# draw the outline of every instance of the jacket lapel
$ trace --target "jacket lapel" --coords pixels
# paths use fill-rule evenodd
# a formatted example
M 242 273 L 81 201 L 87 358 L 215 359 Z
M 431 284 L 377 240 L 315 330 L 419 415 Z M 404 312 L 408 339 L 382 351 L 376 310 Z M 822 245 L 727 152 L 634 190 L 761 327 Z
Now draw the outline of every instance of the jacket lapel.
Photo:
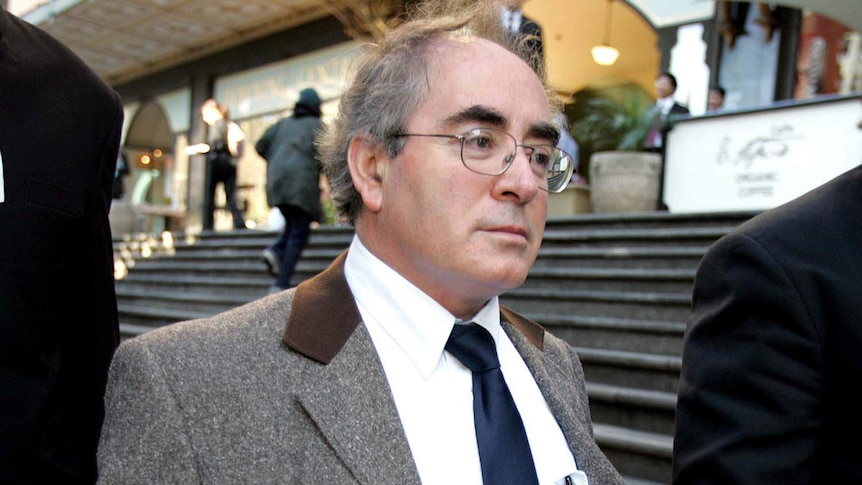
M 594 467 L 605 461 L 604 456 L 593 441 L 589 406 L 586 390 L 583 386 L 578 387 L 575 377 L 576 369 L 570 367 L 562 368 L 561 363 L 570 361 L 569 355 L 560 355 L 561 348 L 544 345 L 544 329 L 534 322 L 501 306 L 502 326 L 532 373 L 540 390 L 563 433 L 579 469 L 585 472 L 594 481 L 602 472 Z
M 309 367 L 303 379 L 304 390 L 297 399 L 330 445 L 360 483 L 373 484 L 402 484 L 419 483 L 419 479 L 382 366 L 360 316 L 343 274 L 345 252 L 326 271 L 297 287 L 291 312 L 283 338 L 284 344 L 323 365 Z
M 365 484 L 419 484 L 419 478 L 386 380 L 372 343 L 364 327 L 360 326 L 333 360 L 308 377 L 306 391 L 299 396 L 299 402 L 336 453 L 359 482 Z
M 411 484 L 420 482 L 381 363 L 361 319 L 343 272 L 346 251 L 340 255 L 327 270 L 297 287 L 283 339 L 286 346 L 323 365 L 309 367 L 308 374 L 304 376 L 305 389 L 298 401 L 360 484 Z M 594 453 L 601 453 L 593 444 L 586 390 L 571 377 L 576 369 L 560 367 L 559 363 L 568 361 L 569 355 L 557 355 L 559 348 L 545 348 L 545 331 L 541 326 L 505 308 L 501 308 L 503 327 L 533 375 L 554 416 L 561 428 L 580 469 L 594 477 L 592 465 L 601 462 Z

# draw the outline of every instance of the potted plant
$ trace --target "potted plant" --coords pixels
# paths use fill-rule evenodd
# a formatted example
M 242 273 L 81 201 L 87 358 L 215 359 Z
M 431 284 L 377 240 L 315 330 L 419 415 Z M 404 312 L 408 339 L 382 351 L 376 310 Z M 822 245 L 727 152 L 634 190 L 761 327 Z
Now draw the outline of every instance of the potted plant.
M 571 133 L 579 145 L 581 176 L 586 178 L 590 186 L 590 198 L 594 212 L 622 212 L 652 210 L 656 208 L 661 172 L 661 157 L 658 153 L 643 151 L 644 141 L 653 122 L 647 112 L 652 102 L 649 97 L 634 90 L 627 90 L 615 97 L 589 92 L 579 93 L 573 106 L 567 113 L 572 120 Z

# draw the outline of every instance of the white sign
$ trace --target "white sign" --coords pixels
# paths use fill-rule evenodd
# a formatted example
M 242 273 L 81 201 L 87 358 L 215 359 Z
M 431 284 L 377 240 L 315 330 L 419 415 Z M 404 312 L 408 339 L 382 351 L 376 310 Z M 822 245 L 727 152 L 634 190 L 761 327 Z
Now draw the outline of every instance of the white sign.
M 765 109 L 689 118 L 677 121 L 668 135 L 665 159 L 664 201 L 671 212 L 708 212 L 766 210 L 787 202 L 801 195 L 862 163 L 862 96 L 830 97 L 807 102 L 784 103 Z

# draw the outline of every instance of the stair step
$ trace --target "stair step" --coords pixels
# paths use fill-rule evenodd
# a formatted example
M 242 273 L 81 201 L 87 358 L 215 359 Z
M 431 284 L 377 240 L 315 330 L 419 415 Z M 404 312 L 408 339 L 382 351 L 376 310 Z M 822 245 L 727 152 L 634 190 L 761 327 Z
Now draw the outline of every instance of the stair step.
M 151 259 L 154 260 L 165 260 L 188 262 L 208 261 L 212 260 L 225 261 L 237 261 L 256 262 L 262 264 L 262 258 L 261 253 L 266 246 L 251 248 L 236 248 L 218 249 L 186 250 L 177 252 L 172 255 L 161 255 Z M 310 260 L 325 260 L 327 264 L 336 258 L 343 250 L 341 249 L 321 249 L 310 247 L 305 248 L 301 256 L 301 261 Z
M 623 475 L 623 478 L 625 485 L 667 485 L 668 482 L 659 482 L 650 480 L 646 480 L 639 478 Z
M 668 460 L 672 458 L 673 444 L 673 436 L 665 434 L 637 431 L 622 427 L 598 423 L 593 424 L 595 439 L 602 446 L 618 448 L 623 448 L 647 455 Z
M 665 245 L 669 243 L 679 246 L 689 247 L 709 244 L 731 231 L 735 227 L 693 227 L 689 228 L 670 228 L 648 229 L 631 228 L 609 229 L 588 229 L 556 230 L 545 233 L 542 244 L 545 248 L 569 247 L 587 244 L 618 244 L 624 242 L 633 247 L 645 247 L 658 244 Z
M 671 483 L 671 464 L 673 444 L 672 436 L 664 434 L 633 430 L 624 427 L 598 423 L 593 423 L 594 433 L 596 441 L 620 473 L 624 475 L 635 475 L 641 479 L 667 484 Z
M 539 251 L 537 259 L 534 265 L 534 270 L 541 268 L 566 266 L 600 268 L 678 269 L 696 269 L 704 253 L 708 249 L 708 245 L 694 246 L 673 246 L 633 247 L 622 244 L 617 245 L 605 245 L 601 247 L 571 247 L 567 246 L 549 247 L 542 247 Z
M 662 355 L 647 353 L 618 351 L 596 348 L 574 347 L 582 363 L 587 380 L 594 383 L 607 384 L 624 387 L 678 393 L 679 373 L 681 369 L 681 357 L 674 355 Z
M 156 328 L 182 321 L 204 318 L 214 315 L 213 313 L 179 309 L 165 308 L 158 308 L 151 305 L 126 304 L 118 303 L 118 311 L 121 319 L 125 324 L 145 326 Z
M 184 274 L 209 272 L 256 273 L 265 272 L 267 267 L 261 262 L 244 260 L 213 259 L 193 261 L 184 261 L 171 258 L 160 258 L 139 261 L 135 266 L 136 272 L 179 272 Z
M 570 291 L 576 290 L 666 293 L 691 293 L 695 274 L 695 269 L 657 269 L 623 268 L 545 267 L 541 266 L 531 270 L 526 281 L 518 290 L 531 290 L 564 288 Z
M 551 231 L 556 229 L 589 228 L 640 227 L 644 228 L 657 227 L 693 227 L 731 226 L 735 227 L 757 214 L 757 211 L 742 211 L 703 213 L 670 213 L 662 211 L 644 211 L 642 212 L 620 213 L 591 213 L 549 218 L 546 225 L 546 231 Z
M 596 422 L 613 423 L 637 430 L 669 435 L 673 435 L 675 423 L 676 394 L 671 392 L 657 391 L 604 384 L 588 381 L 586 385 L 590 400 L 592 419 Z
M 691 293 L 661 293 L 626 291 L 593 291 L 543 288 L 535 289 L 522 287 L 503 294 L 500 298 L 505 305 L 521 313 L 534 314 L 552 311 L 557 315 L 576 314 L 594 315 L 615 318 L 627 318 L 643 320 L 685 321 L 690 310 L 691 302 Z
M 147 288 L 121 287 L 116 289 L 118 298 L 147 300 L 157 303 L 173 303 L 182 308 L 183 304 L 189 307 L 198 304 L 208 304 L 216 306 L 216 311 L 224 311 L 220 308 L 233 308 L 249 302 L 257 298 L 228 293 L 198 292 L 177 292 L 170 288 L 155 290 Z M 258 297 L 265 295 L 267 291 L 263 291 Z
M 580 314 L 565 314 L 531 313 L 526 316 L 541 324 L 553 334 L 563 339 L 573 346 L 600 348 L 611 350 L 635 352 L 647 352 L 660 354 L 681 355 L 685 327 L 685 322 L 640 320 L 625 318 L 617 318 Z
M 148 325 L 143 325 L 120 322 L 119 326 L 121 340 L 125 340 L 127 339 L 136 337 L 152 330 L 156 328 Z
M 220 277 L 193 275 L 166 275 L 158 273 L 149 274 L 145 273 L 139 274 L 136 272 L 132 272 L 123 279 L 117 281 L 117 283 L 134 283 L 160 285 L 167 287 L 180 284 L 190 284 L 213 287 L 226 286 L 234 287 L 255 286 L 262 284 L 269 284 L 271 278 L 267 275 L 263 275 L 256 277 Z

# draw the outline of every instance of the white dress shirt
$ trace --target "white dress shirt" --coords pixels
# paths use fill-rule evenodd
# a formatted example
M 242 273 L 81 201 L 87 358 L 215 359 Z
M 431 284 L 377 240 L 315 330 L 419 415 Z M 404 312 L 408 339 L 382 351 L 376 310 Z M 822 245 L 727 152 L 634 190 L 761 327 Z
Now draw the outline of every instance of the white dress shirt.
M 666 118 L 671 109 L 675 102 L 675 101 L 673 96 L 669 96 L 664 98 L 659 99 L 656 104 L 660 106 L 662 118 Z
M 483 484 L 473 421 L 472 373 L 444 349 L 456 317 L 368 251 L 357 237 L 353 238 L 345 263 L 345 276 L 383 366 L 418 473 L 424 485 Z M 501 326 L 498 298 L 494 298 L 471 320 L 487 329 L 495 340 L 503 374 L 525 425 L 540 484 L 565 484 L 588 485 L 586 475 L 579 471 L 562 432 L 526 365 Z

